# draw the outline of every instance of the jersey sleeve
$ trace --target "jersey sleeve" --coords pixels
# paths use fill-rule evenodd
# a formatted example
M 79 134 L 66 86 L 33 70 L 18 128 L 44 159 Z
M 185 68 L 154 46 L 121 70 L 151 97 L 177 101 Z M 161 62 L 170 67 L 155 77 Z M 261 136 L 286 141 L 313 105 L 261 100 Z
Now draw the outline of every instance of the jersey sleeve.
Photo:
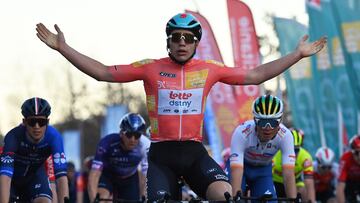
M 66 158 L 64 151 L 63 142 L 62 138 L 60 134 L 56 129 L 51 126 L 48 126 L 47 132 L 45 132 L 50 134 L 48 135 L 52 137 L 51 142 L 52 156 L 54 164 L 54 168 L 55 178 L 57 179 L 63 176 L 67 175 L 67 171 Z
M 216 74 L 218 78 L 218 81 L 228 84 L 233 85 L 240 85 L 244 84 L 245 76 L 246 76 L 246 72 L 244 69 L 240 68 L 236 68 L 228 67 L 221 63 L 213 60 L 207 60 L 205 61 L 209 64 L 213 64 L 215 66 L 216 70 Z
M 107 143 L 105 138 L 101 139 L 97 147 L 96 153 L 93 162 L 92 160 L 92 164 L 91 169 L 93 170 L 97 170 L 102 171 L 103 167 L 103 162 L 105 159 L 105 158 L 107 151 Z
M 279 136 L 283 137 L 283 141 L 281 143 L 280 147 L 282 155 L 282 166 L 285 167 L 294 167 L 296 158 L 294 150 L 294 144 L 293 137 L 290 131 L 286 127 L 282 126 L 281 126 L 278 133 L 279 135 Z
M 305 151 L 304 157 L 302 165 L 303 169 L 304 178 L 313 178 L 314 170 L 312 157 L 309 152 L 304 149 Z
M 3 151 L 1 155 L 0 156 L 0 175 L 5 175 L 11 178 L 13 175 L 14 171 L 15 151 L 16 153 L 18 147 L 18 143 L 16 138 L 14 130 L 11 130 L 5 137 Z
M 148 167 L 148 160 L 147 162 L 148 158 L 147 157 L 150 146 L 151 143 L 149 139 L 144 136 L 141 136 L 141 140 L 140 140 L 142 144 L 142 151 L 143 157 L 140 164 L 141 168 L 141 172 L 145 175 L 146 175 Z
M 145 70 L 146 66 L 154 62 L 154 60 L 150 59 L 143 59 L 145 60 L 138 61 L 128 65 L 117 65 L 109 66 L 107 70 L 111 73 L 114 78 L 116 82 L 129 82 L 137 80 L 144 80 L 147 74 Z
M 246 131 L 246 125 L 244 130 L 244 125 L 239 125 L 235 130 L 232 136 L 231 143 L 231 148 L 230 163 L 230 167 L 243 166 L 244 160 L 244 155 L 247 139 L 245 139 L 244 131 Z

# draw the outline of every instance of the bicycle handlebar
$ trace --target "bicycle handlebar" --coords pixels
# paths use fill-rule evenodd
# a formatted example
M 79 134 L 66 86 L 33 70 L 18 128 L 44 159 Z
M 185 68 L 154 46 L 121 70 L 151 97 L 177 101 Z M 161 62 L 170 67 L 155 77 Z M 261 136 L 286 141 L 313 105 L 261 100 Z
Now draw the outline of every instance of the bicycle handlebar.
M 261 202 L 274 201 L 282 201 L 289 202 L 300 203 L 302 202 L 301 195 L 302 194 L 298 193 L 296 198 L 290 198 L 278 197 L 274 198 L 272 194 L 265 194 L 259 197 L 251 197 L 243 196 L 241 192 L 242 191 L 238 191 L 234 197 L 234 200 L 235 202 L 243 200 L 256 200 Z

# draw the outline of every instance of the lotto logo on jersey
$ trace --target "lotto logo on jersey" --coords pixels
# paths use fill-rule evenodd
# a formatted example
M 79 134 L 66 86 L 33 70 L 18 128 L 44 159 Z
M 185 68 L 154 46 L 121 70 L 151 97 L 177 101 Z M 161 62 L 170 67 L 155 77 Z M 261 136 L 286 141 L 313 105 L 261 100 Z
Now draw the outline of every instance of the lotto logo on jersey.
M 185 114 L 189 115 L 194 114 L 200 114 L 202 109 L 202 105 L 203 87 L 198 89 L 184 90 L 173 90 L 163 89 L 159 90 L 158 113 L 160 115 L 181 115 Z

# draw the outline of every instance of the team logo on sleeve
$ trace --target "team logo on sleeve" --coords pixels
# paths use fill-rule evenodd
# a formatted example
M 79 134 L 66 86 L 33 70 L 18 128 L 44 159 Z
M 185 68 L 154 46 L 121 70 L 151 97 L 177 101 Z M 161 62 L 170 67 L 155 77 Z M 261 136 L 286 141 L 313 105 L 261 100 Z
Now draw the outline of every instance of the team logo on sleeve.
M 2 157 L 1 158 L 1 162 L 5 164 L 9 164 L 13 162 L 14 162 L 14 160 L 11 156 L 7 155 Z
M 60 153 L 56 153 L 53 155 L 54 161 L 55 164 L 59 164 L 60 162 Z
M 224 64 L 218 61 L 214 60 L 206 60 L 206 63 L 209 63 L 217 65 L 222 67 L 226 66 Z
M 66 163 L 66 158 L 64 152 L 60 153 L 56 153 L 53 155 L 54 159 L 54 163 L 57 164 L 62 164 Z
M 155 60 L 149 59 L 143 59 L 145 60 L 138 61 L 131 64 L 132 66 L 136 67 L 140 67 L 147 64 L 151 63 Z

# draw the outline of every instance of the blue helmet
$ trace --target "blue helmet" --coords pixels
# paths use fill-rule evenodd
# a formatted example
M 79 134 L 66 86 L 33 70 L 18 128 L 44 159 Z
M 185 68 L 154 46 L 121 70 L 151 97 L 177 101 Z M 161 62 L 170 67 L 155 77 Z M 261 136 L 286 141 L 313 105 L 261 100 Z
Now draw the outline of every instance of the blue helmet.
M 50 115 L 51 111 L 51 107 L 48 102 L 44 99 L 37 97 L 32 98 L 28 99 L 22 104 L 21 109 L 22 110 L 21 112 L 25 119 L 26 118 L 30 116 L 43 116 L 47 117 Z
M 166 33 L 168 37 L 174 30 L 181 29 L 188 30 L 192 32 L 198 39 L 200 41 L 202 34 L 202 30 L 200 22 L 191 14 L 189 13 L 180 13 L 176 15 L 169 20 L 166 26 Z
M 120 130 L 121 132 L 128 133 L 137 133 L 144 134 L 146 130 L 146 125 L 144 120 L 140 114 L 132 113 L 128 113 L 122 118 L 119 124 Z

